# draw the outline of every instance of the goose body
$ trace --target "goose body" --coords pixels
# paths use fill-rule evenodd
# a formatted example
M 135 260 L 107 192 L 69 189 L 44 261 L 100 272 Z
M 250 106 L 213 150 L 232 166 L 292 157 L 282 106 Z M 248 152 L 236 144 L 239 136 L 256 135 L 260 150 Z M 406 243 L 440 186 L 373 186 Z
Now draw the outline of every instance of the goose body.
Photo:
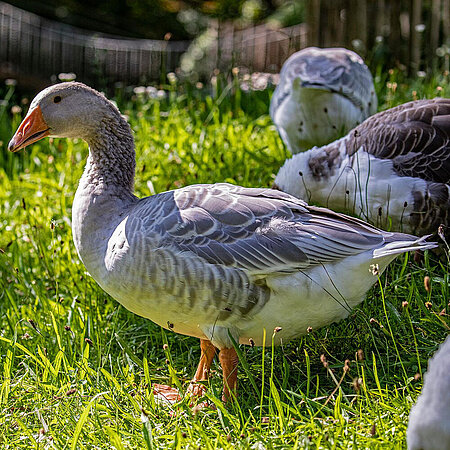
M 97 92 L 79 83 L 62 83 L 42 91 L 30 105 L 30 111 L 8 146 L 13 152 L 46 134 L 84 138 L 89 144 L 89 156 L 75 196 L 72 222 L 74 242 L 81 259 L 92 276 L 104 290 L 130 310 L 176 332 L 200 338 L 223 351 L 232 348 L 231 337 L 244 344 L 264 345 L 264 329 L 270 334 L 275 327 L 282 327 L 275 341 L 288 340 L 305 333 L 309 326 L 316 328 L 346 317 L 353 306 L 360 303 L 377 278 L 370 271 L 370 266 L 377 263 L 380 274 L 398 254 L 411 250 L 431 248 L 433 244 L 409 235 L 381 231 L 361 221 L 325 209 L 309 206 L 303 201 L 276 190 L 244 188 L 227 184 L 195 185 L 139 199 L 132 194 L 135 163 L 134 146 L 130 128 L 115 106 Z M 230 361 L 224 357 L 221 365 Z
M 407 438 L 408 450 L 450 450 L 450 337 L 447 338 L 433 357 L 429 360 L 428 369 L 424 377 L 424 383 L 421 395 L 420 395 L 416 404 L 412 407 L 409 419 L 407 434 Z
M 397 254 L 421 244 L 408 236 L 384 233 L 361 222 L 318 208 L 310 207 L 304 202 L 282 193 L 267 189 L 251 189 L 225 184 L 195 185 L 131 202 L 117 210 L 96 201 L 93 211 L 83 218 L 77 192 L 73 212 L 73 231 L 76 247 L 87 269 L 104 290 L 130 310 L 176 332 L 210 340 L 218 348 L 232 346 L 228 333 L 243 344 L 263 344 L 263 332 L 280 326 L 284 329 L 277 335 L 277 340 L 288 340 L 305 333 L 309 326 L 316 328 L 346 317 L 354 306 L 362 301 L 366 292 L 376 279 L 370 271 L 371 264 L 379 264 L 382 271 Z M 85 231 L 85 223 L 89 224 L 91 213 L 96 224 Z M 99 221 L 98 217 L 106 218 L 112 212 L 115 220 Z
M 432 233 L 442 224 L 447 224 L 450 210 L 450 99 L 436 99 L 410 102 L 372 116 L 341 139 L 323 147 L 317 147 L 288 159 L 278 173 L 274 183 L 281 190 L 308 201 L 358 216 L 383 228 L 420 234 Z
M 271 99 L 270 114 L 283 140 L 292 153 L 302 152 L 314 146 L 322 146 L 343 136 L 350 130 L 377 111 L 377 99 L 371 74 L 361 57 L 352 51 L 342 48 L 321 48 L 309 47 L 293 54 L 284 64 L 281 71 L 279 83 Z

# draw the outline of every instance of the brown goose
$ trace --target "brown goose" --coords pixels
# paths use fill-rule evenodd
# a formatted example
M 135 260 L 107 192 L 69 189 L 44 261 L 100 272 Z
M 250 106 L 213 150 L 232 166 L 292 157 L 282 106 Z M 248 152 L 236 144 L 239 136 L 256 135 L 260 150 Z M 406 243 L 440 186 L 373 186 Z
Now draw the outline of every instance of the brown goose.
M 172 331 L 201 339 L 202 355 L 194 381 L 205 380 L 217 347 L 224 375 L 224 398 L 236 387 L 238 359 L 231 340 L 242 344 L 271 345 L 271 339 L 264 339 L 266 331 L 270 337 L 275 327 L 280 327 L 275 339 L 277 344 L 305 333 L 309 326 L 316 328 L 346 317 L 352 308 L 363 300 L 366 292 L 377 279 L 369 270 L 374 264 L 380 274 L 398 254 L 412 250 L 432 248 L 436 245 L 409 235 L 381 231 L 359 220 L 308 205 L 303 201 L 284 193 L 269 189 L 252 189 L 227 184 L 195 185 L 141 199 L 133 195 L 135 156 L 133 137 L 130 128 L 116 107 L 98 92 L 80 83 L 64 83 L 44 89 L 31 103 L 29 112 L 9 144 L 10 151 L 16 151 L 46 136 L 81 138 L 89 143 L 89 156 L 75 196 L 72 213 L 73 238 L 78 253 L 90 274 L 104 290 L 130 310 Z M 159 385 L 158 390 L 174 401 L 178 398 L 178 391 Z M 193 392 L 202 391 L 194 385 Z
M 308 201 L 359 216 L 383 228 L 420 234 L 435 232 L 440 224 L 449 224 L 450 198 L 450 99 L 436 98 L 410 102 L 379 113 L 369 118 L 343 138 L 326 146 L 312 149 L 287 160 L 276 176 L 275 185 L 283 191 Z
M 309 47 L 293 54 L 284 64 L 281 71 L 279 83 L 271 99 L 270 114 L 283 140 L 292 153 L 296 153 L 307 150 L 313 147 L 327 144 L 343 136 L 350 130 L 377 111 L 377 99 L 371 73 L 360 56 L 345 48 L 322 48 Z

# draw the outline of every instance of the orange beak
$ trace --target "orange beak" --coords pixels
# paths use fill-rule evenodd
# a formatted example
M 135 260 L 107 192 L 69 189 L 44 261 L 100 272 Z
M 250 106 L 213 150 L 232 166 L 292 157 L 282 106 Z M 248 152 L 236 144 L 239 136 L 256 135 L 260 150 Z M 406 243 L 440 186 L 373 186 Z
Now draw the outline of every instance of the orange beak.
M 49 135 L 50 133 L 50 129 L 44 120 L 40 106 L 36 106 L 31 112 L 29 112 L 8 144 L 8 148 L 11 152 L 15 152 Z

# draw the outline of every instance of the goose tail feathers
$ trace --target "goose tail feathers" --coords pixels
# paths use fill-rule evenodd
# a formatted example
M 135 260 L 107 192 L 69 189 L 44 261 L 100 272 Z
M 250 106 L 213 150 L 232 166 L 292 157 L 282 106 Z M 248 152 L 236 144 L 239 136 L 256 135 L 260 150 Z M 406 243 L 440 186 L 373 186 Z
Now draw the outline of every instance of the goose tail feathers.
M 394 236 L 397 235 L 401 239 L 389 242 L 385 245 L 383 247 L 375 249 L 373 253 L 373 257 L 376 258 L 386 257 L 395 255 L 411 251 L 426 250 L 438 247 L 438 244 L 435 242 L 428 242 L 427 239 L 432 235 L 427 235 L 419 238 L 409 235 L 399 233 L 395 233 Z

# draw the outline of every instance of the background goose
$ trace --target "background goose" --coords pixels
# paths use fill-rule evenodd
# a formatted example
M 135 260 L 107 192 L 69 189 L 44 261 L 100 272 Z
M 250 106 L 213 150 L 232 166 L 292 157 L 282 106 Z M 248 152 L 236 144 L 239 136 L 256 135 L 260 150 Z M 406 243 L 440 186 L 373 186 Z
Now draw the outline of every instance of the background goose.
M 424 377 L 424 384 L 422 392 L 416 404 L 412 407 L 410 415 L 407 433 L 407 438 L 408 450 L 446 450 L 450 449 L 450 337 L 447 338 L 433 357 L 429 360 L 428 369 Z
M 398 254 L 414 249 L 433 248 L 435 244 L 404 234 L 383 232 L 361 221 L 323 209 L 309 206 L 303 201 L 284 193 L 268 189 L 252 189 L 227 184 L 195 185 L 141 199 L 132 195 L 136 153 L 130 128 L 115 106 L 95 90 L 79 83 L 63 83 L 45 89 L 32 101 L 29 112 L 9 144 L 9 149 L 14 152 L 48 135 L 85 139 L 89 145 L 89 156 L 75 196 L 72 213 L 73 238 L 78 254 L 89 272 L 102 288 L 131 311 L 175 332 L 197 337 L 202 340 L 202 357 L 194 380 L 205 380 L 214 355 L 214 347 L 218 348 L 225 381 L 225 398 L 230 395 L 226 386 L 235 387 L 237 358 L 230 336 L 242 344 L 270 345 L 270 337 L 264 342 L 264 328 L 270 335 L 275 327 L 283 327 L 276 335 L 276 343 L 304 334 L 309 326 L 316 328 L 346 317 L 352 307 L 361 302 L 376 278 L 368 269 L 375 263 L 380 274 Z M 177 398 L 176 390 L 159 386 L 160 390 L 173 399 Z
M 327 144 L 343 136 L 350 130 L 377 111 L 377 99 L 371 73 L 358 54 L 343 48 L 327 48 L 323 49 L 311 47 L 295 53 L 285 62 L 281 70 L 279 83 L 273 94 L 270 107 L 270 114 L 283 140 L 293 154 L 318 146 Z
M 409 232 L 423 234 L 435 231 L 441 223 L 448 224 L 450 205 L 450 99 L 437 98 L 432 100 L 421 100 L 407 103 L 379 113 L 369 118 L 343 138 L 326 146 L 312 149 L 287 160 L 276 176 L 275 185 L 283 191 L 312 202 L 357 215 L 379 226 Z

